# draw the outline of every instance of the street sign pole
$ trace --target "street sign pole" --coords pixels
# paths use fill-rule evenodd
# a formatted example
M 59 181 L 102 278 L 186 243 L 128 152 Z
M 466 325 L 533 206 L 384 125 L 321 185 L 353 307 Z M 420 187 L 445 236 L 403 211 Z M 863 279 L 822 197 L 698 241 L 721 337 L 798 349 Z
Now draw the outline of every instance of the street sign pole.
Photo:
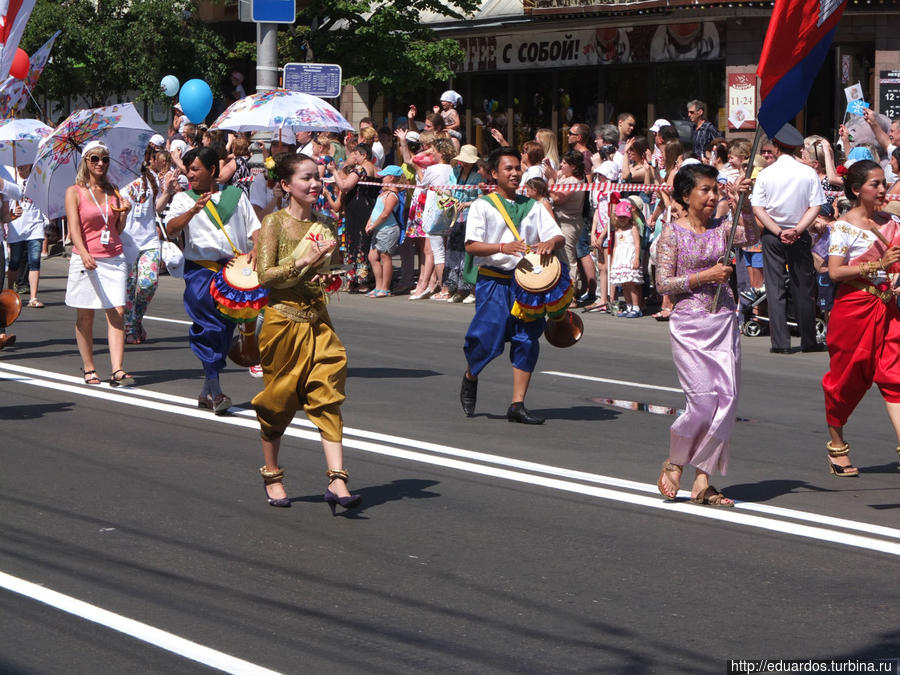
M 239 17 L 241 21 L 251 21 L 257 23 L 257 45 L 256 92 L 263 92 L 278 87 L 277 29 L 278 23 L 293 24 L 296 18 L 296 0 L 239 0 Z
M 257 47 L 256 92 L 270 91 L 278 86 L 277 47 L 277 24 L 271 23 L 257 23 Z

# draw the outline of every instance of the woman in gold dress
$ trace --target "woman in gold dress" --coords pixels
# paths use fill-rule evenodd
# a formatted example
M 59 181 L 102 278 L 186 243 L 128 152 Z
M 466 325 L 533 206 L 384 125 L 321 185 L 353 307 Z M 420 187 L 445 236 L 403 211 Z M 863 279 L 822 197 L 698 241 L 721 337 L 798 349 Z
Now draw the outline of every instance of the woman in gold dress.
M 350 509 L 360 504 L 360 495 L 351 495 L 347 487 L 349 476 L 343 467 L 342 424 L 340 406 L 344 399 L 347 362 L 346 352 L 331 323 L 326 307 L 326 291 L 336 280 L 326 270 L 336 243 L 333 226 L 315 219 L 313 208 L 323 187 L 316 163 L 305 155 L 282 155 L 275 167 L 282 188 L 289 197 L 288 207 L 264 218 L 258 241 L 257 271 L 261 285 L 271 290 L 259 339 L 264 388 L 252 401 L 261 427 L 262 446 L 265 463 L 260 469 L 270 506 L 290 507 L 283 483 L 284 470 L 277 464 L 281 437 L 298 409 L 302 407 L 310 421 L 319 429 L 326 459 L 329 484 L 324 496 L 333 513 L 337 505 Z

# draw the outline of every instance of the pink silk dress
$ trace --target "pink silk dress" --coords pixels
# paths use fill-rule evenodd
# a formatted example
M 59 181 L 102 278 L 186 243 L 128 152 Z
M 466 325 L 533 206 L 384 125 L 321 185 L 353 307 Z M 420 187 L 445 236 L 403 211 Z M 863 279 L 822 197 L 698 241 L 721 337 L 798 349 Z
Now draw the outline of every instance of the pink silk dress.
M 671 222 L 664 226 L 657 247 L 657 289 L 671 298 L 675 306 L 669 321 L 673 356 L 680 382 L 686 396 L 686 411 L 671 426 L 669 461 L 679 465 L 690 464 L 707 473 L 726 474 L 731 436 L 735 422 L 740 378 L 740 334 L 734 296 L 727 285 L 721 289 L 717 310 L 712 312 L 712 301 L 718 284 L 708 283 L 692 290 L 689 285 L 689 276 L 715 265 L 723 255 L 731 223 L 730 217 L 719 220 L 713 219 L 705 232 L 699 234 Z M 748 214 L 736 229 L 735 246 L 753 245 L 758 241 L 759 233 L 752 216 Z

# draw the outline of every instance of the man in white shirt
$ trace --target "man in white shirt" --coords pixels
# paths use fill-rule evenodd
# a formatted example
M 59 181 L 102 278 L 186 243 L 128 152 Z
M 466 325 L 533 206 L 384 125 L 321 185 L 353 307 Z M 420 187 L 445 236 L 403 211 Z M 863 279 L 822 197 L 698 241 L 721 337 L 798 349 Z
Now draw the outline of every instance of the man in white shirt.
M 193 322 L 189 332 L 190 347 L 203 365 L 205 379 L 203 389 L 198 399 L 198 407 L 207 409 L 218 415 L 225 413 L 231 405 L 231 399 L 221 392 L 218 375 L 225 367 L 235 324 L 225 319 L 218 311 L 209 289 L 214 274 L 230 259 L 239 253 L 251 252 L 251 263 L 254 256 L 260 224 L 246 195 L 238 188 L 229 185 L 222 191 L 216 191 L 216 178 L 219 166 L 217 153 L 209 147 L 190 150 L 185 156 L 192 190 L 175 194 L 166 217 L 166 233 L 171 237 L 185 230 L 184 307 Z
M 466 335 L 464 349 L 468 366 L 462 382 L 460 398 L 464 413 L 469 417 L 473 416 L 477 398 L 477 377 L 490 361 L 504 352 L 506 342 L 510 342 L 510 356 L 513 372 L 513 397 L 506 416 L 509 421 L 527 424 L 542 424 L 544 419 L 533 414 L 524 407 L 524 400 L 539 353 L 539 342 L 546 320 L 523 321 L 510 314 L 515 302 L 513 272 L 524 253 L 530 250 L 546 256 L 565 245 L 562 232 L 546 208 L 533 200 L 517 195 L 522 173 L 519 153 L 511 147 L 500 147 L 492 152 L 488 161 L 504 209 L 517 229 L 519 237 L 515 236 L 497 206 L 486 196 L 477 199 L 470 208 L 466 224 L 466 252 L 473 256 L 479 271 L 476 287 L 476 311 Z
M 785 124 L 773 140 L 776 160 L 759 173 L 751 198 L 754 214 L 764 229 L 761 240 L 770 325 L 771 353 L 790 353 L 790 333 L 787 325 L 786 306 L 787 293 L 785 278 L 789 272 L 794 311 L 799 328 L 802 352 L 823 351 L 825 347 L 817 342 L 815 330 L 815 270 L 811 253 L 811 239 L 807 230 L 819 213 L 819 207 L 826 201 L 815 171 L 795 158 L 794 154 L 803 144 L 803 135 L 790 124 Z

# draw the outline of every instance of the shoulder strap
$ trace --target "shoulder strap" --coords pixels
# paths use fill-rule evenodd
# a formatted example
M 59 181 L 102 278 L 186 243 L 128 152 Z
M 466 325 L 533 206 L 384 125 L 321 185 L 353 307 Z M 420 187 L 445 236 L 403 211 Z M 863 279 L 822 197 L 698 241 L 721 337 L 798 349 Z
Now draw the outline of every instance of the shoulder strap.
M 211 219 L 221 230 L 236 256 L 241 254 L 230 238 L 225 228 L 223 220 L 216 206 L 210 197 L 203 209 L 207 212 Z M 199 200 L 199 195 L 193 190 L 189 190 L 185 192 L 195 201 Z M 227 214 L 230 218 L 234 211 L 237 202 L 235 199 L 231 209 Z M 225 190 L 220 197 L 220 202 L 226 197 Z M 244 194 L 239 189 L 234 188 L 240 194 Z M 228 206 L 220 203 L 221 206 Z
M 501 214 L 507 226 L 511 231 L 515 239 L 521 241 L 521 237 L 511 218 L 509 213 L 505 206 L 501 197 L 496 192 L 492 192 L 485 197 Z

